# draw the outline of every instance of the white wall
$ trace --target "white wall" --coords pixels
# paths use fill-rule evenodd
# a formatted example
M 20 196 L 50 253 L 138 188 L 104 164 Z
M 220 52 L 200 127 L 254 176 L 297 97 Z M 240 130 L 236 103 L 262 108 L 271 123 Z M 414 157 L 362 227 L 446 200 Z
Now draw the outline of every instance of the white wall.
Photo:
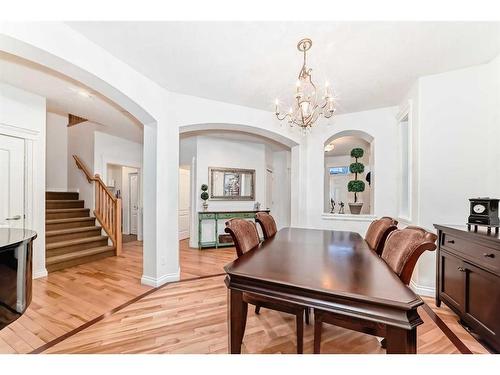
M 481 196 L 500 197 L 500 178 L 498 164 L 500 159 L 498 142 L 500 138 L 499 124 L 500 112 L 500 57 L 487 64 L 421 78 L 409 94 L 408 99 L 412 100 L 414 136 L 414 157 L 418 162 L 417 174 L 413 186 L 413 206 L 417 209 L 412 222 L 434 232 L 433 224 L 465 224 L 469 211 L 469 198 Z M 420 292 L 432 294 L 435 287 L 435 253 L 426 253 L 419 260 L 413 280 Z
M 67 125 L 68 121 L 67 117 L 51 112 L 47 112 L 46 117 L 46 191 L 67 191 L 68 185 L 68 130 Z
M 395 198 L 397 190 L 397 164 L 395 144 L 397 143 L 396 115 L 398 107 L 390 107 L 373 110 L 340 115 L 329 121 L 330 125 L 320 124 L 308 137 L 307 142 L 305 176 L 300 178 L 303 194 L 302 199 L 306 200 L 306 206 L 302 211 L 306 218 L 306 222 L 302 224 L 303 226 L 328 229 L 356 231 L 364 235 L 369 224 L 373 220 L 373 216 L 367 215 L 360 216 L 352 215 L 346 215 L 342 217 L 335 217 L 324 213 L 324 180 L 325 176 L 324 163 L 324 143 L 337 134 L 342 134 L 347 131 L 358 131 L 373 137 L 371 144 L 373 159 L 370 155 L 370 163 L 373 167 L 374 172 L 372 178 L 373 199 L 372 203 L 374 216 L 394 216 L 398 212 Z
M 46 102 L 44 98 L 0 82 L 0 134 L 24 139 L 26 155 L 25 173 L 26 177 L 25 206 L 26 213 L 25 224 L 26 228 L 36 231 L 38 235 L 34 242 L 33 259 L 33 274 L 35 278 L 47 275 L 45 264 L 45 156 L 46 122 Z
M 272 153 L 272 166 L 274 182 L 272 186 L 272 198 L 271 213 L 275 219 L 278 229 L 290 226 L 291 217 L 291 155 L 290 151 L 285 150 L 281 151 L 276 151 Z
M 86 166 L 91 173 L 93 173 L 94 157 L 94 135 L 93 130 L 97 125 L 90 123 L 84 123 L 67 128 L 67 132 L 68 136 L 67 141 L 68 152 L 67 157 L 67 168 L 68 190 L 73 191 L 79 191 L 79 199 L 85 200 L 85 207 L 93 210 L 94 206 L 94 200 L 95 190 L 94 185 L 88 182 L 83 172 L 78 169 L 72 155 L 78 156 Z
M 208 184 L 209 180 L 208 168 L 213 167 L 255 169 L 255 199 L 251 201 L 226 201 L 208 200 L 209 210 L 252 210 L 255 202 L 265 203 L 266 193 L 266 170 L 265 145 L 260 143 L 235 141 L 206 136 L 197 136 L 197 183 L 194 190 L 199 193 L 201 184 Z M 203 201 L 199 198 L 197 204 L 197 210 L 201 212 Z
M 272 170 L 274 177 L 273 205 L 270 207 L 279 227 L 289 226 L 290 222 L 290 152 L 285 150 L 274 152 L 268 144 L 264 143 L 225 139 L 209 136 L 198 136 L 182 139 L 180 143 L 180 161 L 186 165 L 189 160 L 195 160 L 195 165 L 188 168 L 195 171 L 193 181 L 191 213 L 192 218 L 191 224 L 190 247 L 197 247 L 198 228 L 197 215 L 202 209 L 203 202 L 199 196 L 201 192 L 200 188 L 202 184 L 208 184 L 208 167 L 255 169 L 255 199 L 251 201 L 228 201 L 208 200 L 208 210 L 252 210 L 256 201 L 261 202 L 261 209 L 266 207 L 266 169 Z M 211 236 L 208 232 L 204 236 Z

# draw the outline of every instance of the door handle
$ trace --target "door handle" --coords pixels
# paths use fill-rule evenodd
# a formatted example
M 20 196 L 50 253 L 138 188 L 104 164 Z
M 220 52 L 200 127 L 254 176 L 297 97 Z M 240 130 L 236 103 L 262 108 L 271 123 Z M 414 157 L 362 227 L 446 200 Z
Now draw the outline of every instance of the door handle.
M 494 258 L 496 256 L 492 253 L 484 253 L 483 256 L 486 257 L 490 258 Z
M 453 240 L 448 240 L 447 243 L 453 244 L 456 242 Z
M 21 215 L 14 215 L 16 216 L 6 218 L 5 220 L 11 220 L 9 221 L 14 220 L 19 220 L 21 219 Z
M 462 267 L 457 267 L 457 269 L 461 272 L 465 272 L 465 269 Z

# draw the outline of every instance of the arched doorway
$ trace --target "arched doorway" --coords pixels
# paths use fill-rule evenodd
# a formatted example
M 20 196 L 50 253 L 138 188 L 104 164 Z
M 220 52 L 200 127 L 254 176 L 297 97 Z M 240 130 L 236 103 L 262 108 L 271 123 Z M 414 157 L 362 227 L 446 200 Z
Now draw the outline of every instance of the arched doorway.
M 226 202 L 221 200 L 208 200 L 209 210 L 252 210 L 257 203 L 263 209 L 270 209 L 279 227 L 289 226 L 291 222 L 291 171 L 292 167 L 291 154 L 293 148 L 299 146 L 296 142 L 269 130 L 250 125 L 215 123 L 180 126 L 180 157 L 179 162 L 181 175 L 189 174 L 189 188 L 190 192 L 189 211 L 189 246 L 196 249 L 199 245 L 199 236 L 201 232 L 204 237 L 204 230 L 198 231 L 198 215 L 202 208 L 202 202 L 199 196 L 201 184 L 207 184 L 209 177 L 208 173 L 209 167 L 224 167 L 250 169 L 255 171 L 255 184 L 256 194 L 254 199 L 248 200 Z M 179 225 L 180 233 L 185 235 L 186 231 L 185 224 L 186 217 L 181 198 L 179 204 Z M 180 197 L 185 196 L 186 184 L 180 177 Z M 218 231 L 222 232 L 224 223 L 220 223 Z M 215 236 L 212 232 L 207 236 Z

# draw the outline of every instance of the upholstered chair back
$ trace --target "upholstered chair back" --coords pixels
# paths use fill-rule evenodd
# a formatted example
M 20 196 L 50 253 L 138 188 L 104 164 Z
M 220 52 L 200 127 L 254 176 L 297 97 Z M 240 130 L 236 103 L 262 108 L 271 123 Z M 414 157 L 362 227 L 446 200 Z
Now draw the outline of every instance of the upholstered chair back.
M 388 236 L 381 257 L 392 269 L 407 286 L 409 284 L 415 265 L 421 254 L 427 250 L 432 251 L 436 249 L 436 244 L 437 236 L 433 233 L 428 232 L 420 227 L 413 227 L 411 226 L 404 229 L 393 230 Z
M 255 219 L 257 223 L 261 226 L 264 237 L 264 239 L 267 239 L 275 235 L 277 231 L 277 227 L 274 219 L 271 215 L 266 212 L 258 212 Z
M 226 222 L 225 232 L 230 234 L 232 238 L 236 248 L 238 258 L 246 252 L 259 245 L 260 241 L 259 235 L 256 227 L 255 223 L 247 220 L 234 218 Z
M 398 222 L 390 217 L 383 217 L 379 219 L 372 222 L 369 227 L 366 234 L 365 239 L 369 246 L 374 251 L 380 256 L 384 247 L 385 242 L 389 233 L 396 229 Z

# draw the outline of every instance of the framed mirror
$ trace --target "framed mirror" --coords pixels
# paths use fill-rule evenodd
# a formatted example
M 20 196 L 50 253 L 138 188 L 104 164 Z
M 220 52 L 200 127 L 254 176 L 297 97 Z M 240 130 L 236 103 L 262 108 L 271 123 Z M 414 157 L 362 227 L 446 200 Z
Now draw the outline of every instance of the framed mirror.
M 211 200 L 231 200 L 235 201 L 248 200 L 255 200 L 255 169 L 246 169 L 224 168 L 209 167 L 209 192 Z

